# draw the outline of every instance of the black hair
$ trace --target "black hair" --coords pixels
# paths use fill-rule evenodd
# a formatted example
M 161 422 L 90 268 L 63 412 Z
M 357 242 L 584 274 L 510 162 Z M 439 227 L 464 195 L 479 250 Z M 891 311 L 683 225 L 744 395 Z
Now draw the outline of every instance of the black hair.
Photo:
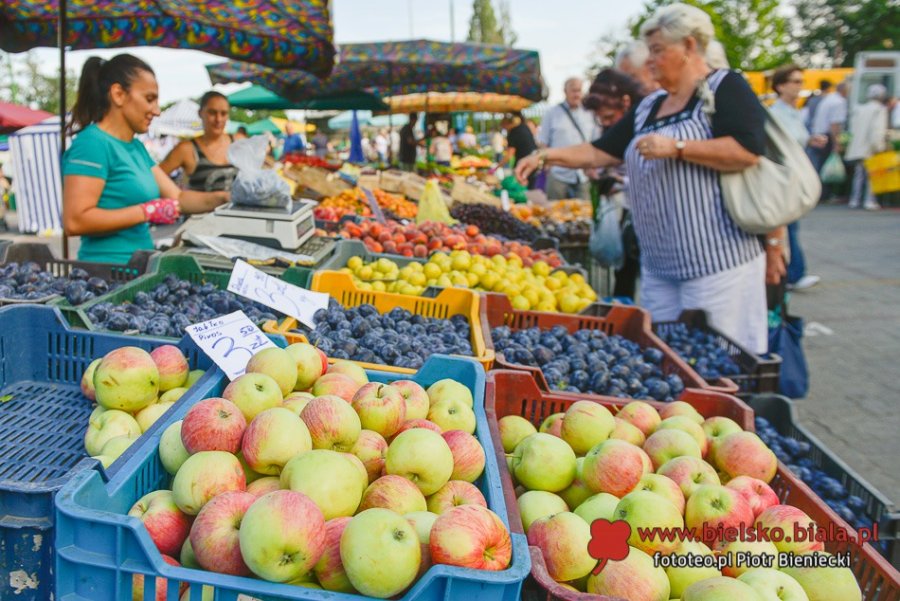
M 72 118 L 66 129 L 71 133 L 79 131 L 91 124 L 99 121 L 110 111 L 110 89 L 115 84 L 119 84 L 124 90 L 128 90 L 140 71 L 145 71 L 155 76 L 152 69 L 147 63 L 135 56 L 128 54 L 120 54 L 107 61 L 98 57 L 90 57 L 83 66 L 79 82 L 76 102 L 72 109 Z
M 227 97 L 221 93 L 216 91 L 207 91 L 200 99 L 199 104 L 200 110 L 203 110 L 210 101 L 215 98 L 220 98 L 228 102 Z
M 239 126 L 237 130 L 240 134 L 241 133 L 245 135 L 248 135 L 248 131 L 246 127 L 244 126 Z
M 630 106 L 635 106 L 641 101 L 640 82 L 619 70 L 613 69 L 604 69 L 598 73 L 582 103 L 585 109 L 595 111 L 602 107 L 615 108 L 624 106 L 624 99 L 627 95 L 631 100 Z
M 802 72 L 801 68 L 795 64 L 790 64 L 777 69 L 772 76 L 771 88 L 777 93 L 779 94 L 778 87 L 788 82 L 791 74 L 795 72 Z
M 833 84 L 828 80 L 821 80 L 820 82 L 820 86 L 819 86 L 821 91 L 824 92 L 828 90 L 832 87 Z

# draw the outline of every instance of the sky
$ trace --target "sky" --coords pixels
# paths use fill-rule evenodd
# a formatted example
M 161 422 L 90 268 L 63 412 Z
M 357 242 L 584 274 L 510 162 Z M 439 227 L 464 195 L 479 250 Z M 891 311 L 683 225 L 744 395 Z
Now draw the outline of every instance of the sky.
M 517 47 L 537 50 L 540 54 L 542 73 L 549 90 L 549 102 L 561 102 L 563 83 L 569 76 L 585 74 L 598 38 L 606 32 L 623 30 L 627 20 L 641 11 L 641 0 L 607 0 L 603 2 L 580 0 L 510 0 L 512 28 L 518 35 Z M 333 0 L 335 43 L 397 40 L 424 38 L 451 41 L 451 4 L 454 12 L 455 41 L 465 41 L 472 12 L 472 0 Z M 147 61 L 155 71 L 160 85 L 160 97 L 163 105 L 183 98 L 198 97 L 211 86 L 204 64 L 223 62 L 224 58 L 197 51 L 156 48 L 137 48 L 127 50 Z M 94 55 L 109 58 L 123 49 L 72 51 L 66 54 L 67 68 L 79 72 L 86 58 Z M 47 70 L 59 69 L 58 51 L 54 49 L 38 49 L 40 60 Z M 216 86 L 227 94 L 242 86 Z

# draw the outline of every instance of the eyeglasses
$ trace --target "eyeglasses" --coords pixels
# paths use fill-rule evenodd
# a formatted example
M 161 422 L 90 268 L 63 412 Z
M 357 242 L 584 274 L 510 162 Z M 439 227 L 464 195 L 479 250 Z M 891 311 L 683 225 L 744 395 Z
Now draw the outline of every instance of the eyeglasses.
M 790 79 L 789 78 L 788 83 L 794 83 L 801 84 L 803 83 L 803 79 Z

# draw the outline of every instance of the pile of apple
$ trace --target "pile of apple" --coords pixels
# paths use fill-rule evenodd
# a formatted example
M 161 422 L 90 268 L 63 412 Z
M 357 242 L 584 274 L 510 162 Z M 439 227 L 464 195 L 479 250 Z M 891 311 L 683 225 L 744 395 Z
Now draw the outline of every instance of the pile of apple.
M 435 563 L 485 570 L 504 570 L 511 560 L 511 539 L 507 527 L 489 508 L 476 482 L 485 468 L 485 453 L 474 433 L 476 424 L 471 390 L 459 382 L 444 378 L 426 389 L 410 379 L 386 384 L 369 382 L 365 371 L 350 361 L 338 361 L 329 368 L 326 356 L 310 344 L 295 344 L 285 348 L 264 349 L 251 358 L 244 373 L 227 386 L 219 397 L 202 400 L 163 432 L 159 446 L 161 465 L 173 477 L 171 490 L 156 490 L 139 499 L 128 513 L 140 519 L 168 564 L 307 587 L 386 598 L 406 590 Z
M 685 402 L 672 402 L 659 411 L 646 402 L 636 401 L 625 405 L 615 416 L 602 404 L 578 400 L 564 412 L 547 417 L 538 430 L 525 418 L 510 414 L 498 420 L 501 440 L 516 488 L 518 507 L 529 544 L 541 549 L 549 575 L 567 589 L 637 601 L 775 601 L 860 601 L 860 589 L 850 569 L 792 569 L 748 568 L 735 561 L 727 568 L 656 567 L 652 558 L 655 553 L 685 555 L 726 554 L 734 559 L 742 552 L 775 557 L 780 553 L 823 552 L 823 542 L 726 540 L 714 529 L 758 525 L 792 534 L 796 523 L 807 529 L 814 521 L 800 509 L 782 504 L 769 484 L 776 474 L 777 458 L 758 437 L 724 416 L 705 419 Z M 626 558 L 610 562 L 597 575 L 591 574 L 598 562 L 589 553 L 592 523 L 598 519 L 626 521 L 631 527 Z M 698 534 L 696 540 L 643 540 L 638 528 L 688 528 Z
M 189 371 L 188 361 L 177 347 L 164 344 L 150 352 L 129 346 L 113 350 L 102 358 L 92 361 L 81 378 L 81 390 L 85 397 L 97 403 L 90 417 L 84 441 L 86 453 L 100 461 L 104 468 L 109 467 L 126 449 L 155 423 L 203 374 L 203 370 Z

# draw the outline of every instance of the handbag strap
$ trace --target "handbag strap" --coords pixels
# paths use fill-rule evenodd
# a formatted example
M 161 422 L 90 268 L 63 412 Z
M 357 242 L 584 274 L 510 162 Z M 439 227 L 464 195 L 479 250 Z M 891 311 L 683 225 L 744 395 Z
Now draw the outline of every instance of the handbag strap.
M 564 102 L 560 104 L 560 105 L 578 132 L 584 143 L 588 141 L 580 126 L 574 116 Z

